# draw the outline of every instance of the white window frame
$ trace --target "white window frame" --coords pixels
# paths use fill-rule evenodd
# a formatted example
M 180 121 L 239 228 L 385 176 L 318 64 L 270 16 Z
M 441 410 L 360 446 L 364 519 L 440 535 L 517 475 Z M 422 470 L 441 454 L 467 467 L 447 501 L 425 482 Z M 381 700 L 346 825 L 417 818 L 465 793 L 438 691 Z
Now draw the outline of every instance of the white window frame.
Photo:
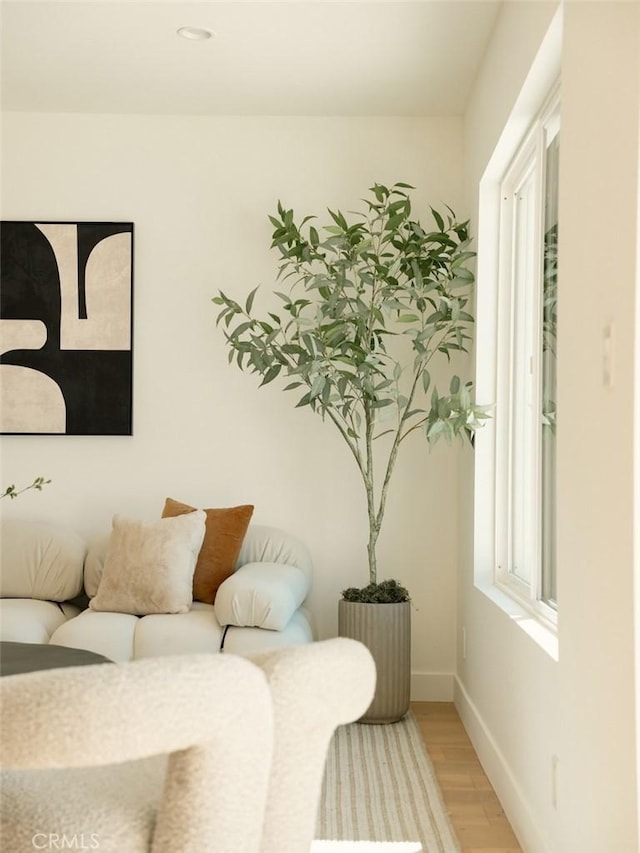
M 500 233 L 502 201 L 502 184 L 511 165 L 515 179 L 517 154 L 525 148 L 527 140 L 534 146 L 536 122 L 550 104 L 559 82 L 562 38 L 562 10 L 557 11 L 490 157 L 479 185 L 478 238 L 476 305 L 476 399 L 481 404 L 494 405 L 493 415 L 476 434 L 474 458 L 474 585 L 482 593 L 554 660 L 559 660 L 559 651 L 556 610 L 538 603 L 541 590 L 538 580 L 534 586 L 520 583 L 511 576 L 508 583 L 497 568 L 504 549 L 498 547 L 498 538 L 504 530 L 504 521 L 499 519 L 501 509 L 497 496 L 504 493 L 504 464 L 498 463 L 498 453 L 504 439 L 504 421 L 496 416 L 501 382 L 507 381 L 498 369 L 499 359 L 500 322 L 504 314 L 504 305 L 499 312 L 499 285 L 501 265 Z
M 496 390 L 495 583 L 551 627 L 557 626 L 557 609 L 542 599 L 542 481 L 541 458 L 542 426 L 542 304 L 546 147 L 559 131 L 560 89 L 557 83 L 505 171 L 500 184 L 500 219 L 498 231 L 498 295 Z

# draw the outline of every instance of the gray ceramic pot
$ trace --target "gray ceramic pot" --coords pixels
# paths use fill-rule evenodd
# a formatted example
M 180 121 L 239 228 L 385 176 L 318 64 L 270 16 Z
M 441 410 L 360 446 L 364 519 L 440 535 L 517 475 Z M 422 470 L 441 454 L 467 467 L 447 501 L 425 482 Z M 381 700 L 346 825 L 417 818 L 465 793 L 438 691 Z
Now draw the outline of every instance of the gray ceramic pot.
M 360 720 L 365 723 L 388 723 L 398 721 L 409 711 L 411 667 L 411 603 L 373 604 L 339 600 L 339 635 L 360 641 L 369 648 L 375 661 L 377 672 L 376 692 L 372 703 Z

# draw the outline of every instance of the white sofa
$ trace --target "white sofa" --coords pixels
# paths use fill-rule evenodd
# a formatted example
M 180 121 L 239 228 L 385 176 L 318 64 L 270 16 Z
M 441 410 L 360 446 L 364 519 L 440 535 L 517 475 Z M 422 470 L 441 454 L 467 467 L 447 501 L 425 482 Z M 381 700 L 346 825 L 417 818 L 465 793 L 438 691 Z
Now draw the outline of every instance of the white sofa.
M 312 563 L 305 545 L 279 529 L 250 524 L 236 564 L 236 571 L 221 584 L 213 605 L 194 601 L 187 613 L 136 615 L 87 609 L 79 599 L 84 593 L 90 600 L 98 590 L 108 546 L 109 534 L 86 543 L 76 533 L 62 526 L 7 518 L 2 523 L 0 570 L 0 639 L 28 643 L 48 643 L 90 650 L 118 662 L 162 655 L 222 651 L 244 655 L 265 649 L 305 644 L 314 640 L 310 617 L 303 605 L 312 584 Z

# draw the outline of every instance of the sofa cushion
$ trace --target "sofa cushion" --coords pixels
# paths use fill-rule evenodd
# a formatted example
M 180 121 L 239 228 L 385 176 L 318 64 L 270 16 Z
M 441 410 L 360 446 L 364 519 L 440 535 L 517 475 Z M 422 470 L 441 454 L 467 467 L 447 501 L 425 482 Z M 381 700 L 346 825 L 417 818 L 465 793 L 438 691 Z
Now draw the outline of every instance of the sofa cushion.
M 0 600 L 0 640 L 27 643 L 47 644 L 56 630 L 79 613 L 79 609 L 69 604 L 61 606 L 56 603 L 34 599 L 8 598 Z
M 282 564 L 296 567 L 303 572 L 311 585 L 313 570 L 312 561 L 308 549 L 302 542 L 286 532 L 276 527 L 253 524 L 249 529 L 242 545 L 237 564 L 238 567 L 251 563 L 262 562 Z
M 2 569 L 0 576 L 0 597 L 38 599 L 44 601 L 65 601 L 75 598 L 83 589 L 83 566 L 86 549 L 84 541 L 74 532 L 63 526 L 15 519 L 5 519 L 2 523 L 2 533 L 0 537 L 0 562 Z
M 175 654 L 206 653 L 219 653 L 223 631 L 215 615 L 213 605 L 198 602 L 194 602 L 189 613 L 168 615 L 160 614 L 145 616 L 138 620 L 135 633 L 134 652 L 135 659 Z
M 206 514 L 206 530 L 203 544 L 198 557 L 193 579 L 193 599 L 213 605 L 220 584 L 234 572 L 236 564 L 254 509 L 253 505 L 241 505 L 228 508 L 210 508 L 203 510 Z M 177 516 L 194 512 L 195 508 L 167 497 L 162 514 L 163 518 Z
M 219 652 L 223 631 L 215 615 L 213 606 L 195 601 L 187 614 L 155 614 L 139 617 L 128 614 L 87 610 L 55 631 L 50 640 L 54 644 L 89 650 L 105 656 L 114 661 L 127 661 L 141 658 L 177 654 Z
M 296 611 L 286 627 L 281 631 L 268 631 L 258 628 L 241 627 L 230 626 L 224 635 L 224 652 L 243 656 L 270 649 L 296 646 L 313 642 L 314 638 L 312 628 L 306 613 L 301 609 Z
M 50 644 L 88 650 L 103 655 L 113 661 L 124 662 L 134 659 L 134 644 L 136 627 L 141 618 L 130 614 L 86 610 L 63 624 L 51 635 Z
M 295 612 L 306 598 L 310 588 L 309 580 L 303 571 L 294 566 L 277 563 L 256 562 L 247 564 L 241 567 L 220 586 L 214 606 L 218 621 L 224 625 L 261 628 L 276 631 L 280 631 L 286 627 Z
M 143 522 L 115 516 L 102 576 L 97 593 L 90 603 L 91 610 L 140 615 L 155 613 L 186 613 L 191 605 L 193 573 L 205 530 L 205 514 L 201 510 L 185 515 L 153 522 Z

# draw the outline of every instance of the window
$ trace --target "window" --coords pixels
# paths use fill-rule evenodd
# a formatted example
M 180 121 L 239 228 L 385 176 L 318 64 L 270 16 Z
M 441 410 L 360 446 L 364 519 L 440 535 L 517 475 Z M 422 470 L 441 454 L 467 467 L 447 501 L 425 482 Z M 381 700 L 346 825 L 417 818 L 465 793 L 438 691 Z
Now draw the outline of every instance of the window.
M 560 95 L 557 86 L 503 173 L 500 183 L 497 276 L 497 337 L 495 403 L 495 582 L 549 622 L 555 622 L 557 613 L 555 547 L 556 366 L 558 259 L 558 197 L 560 129 Z

